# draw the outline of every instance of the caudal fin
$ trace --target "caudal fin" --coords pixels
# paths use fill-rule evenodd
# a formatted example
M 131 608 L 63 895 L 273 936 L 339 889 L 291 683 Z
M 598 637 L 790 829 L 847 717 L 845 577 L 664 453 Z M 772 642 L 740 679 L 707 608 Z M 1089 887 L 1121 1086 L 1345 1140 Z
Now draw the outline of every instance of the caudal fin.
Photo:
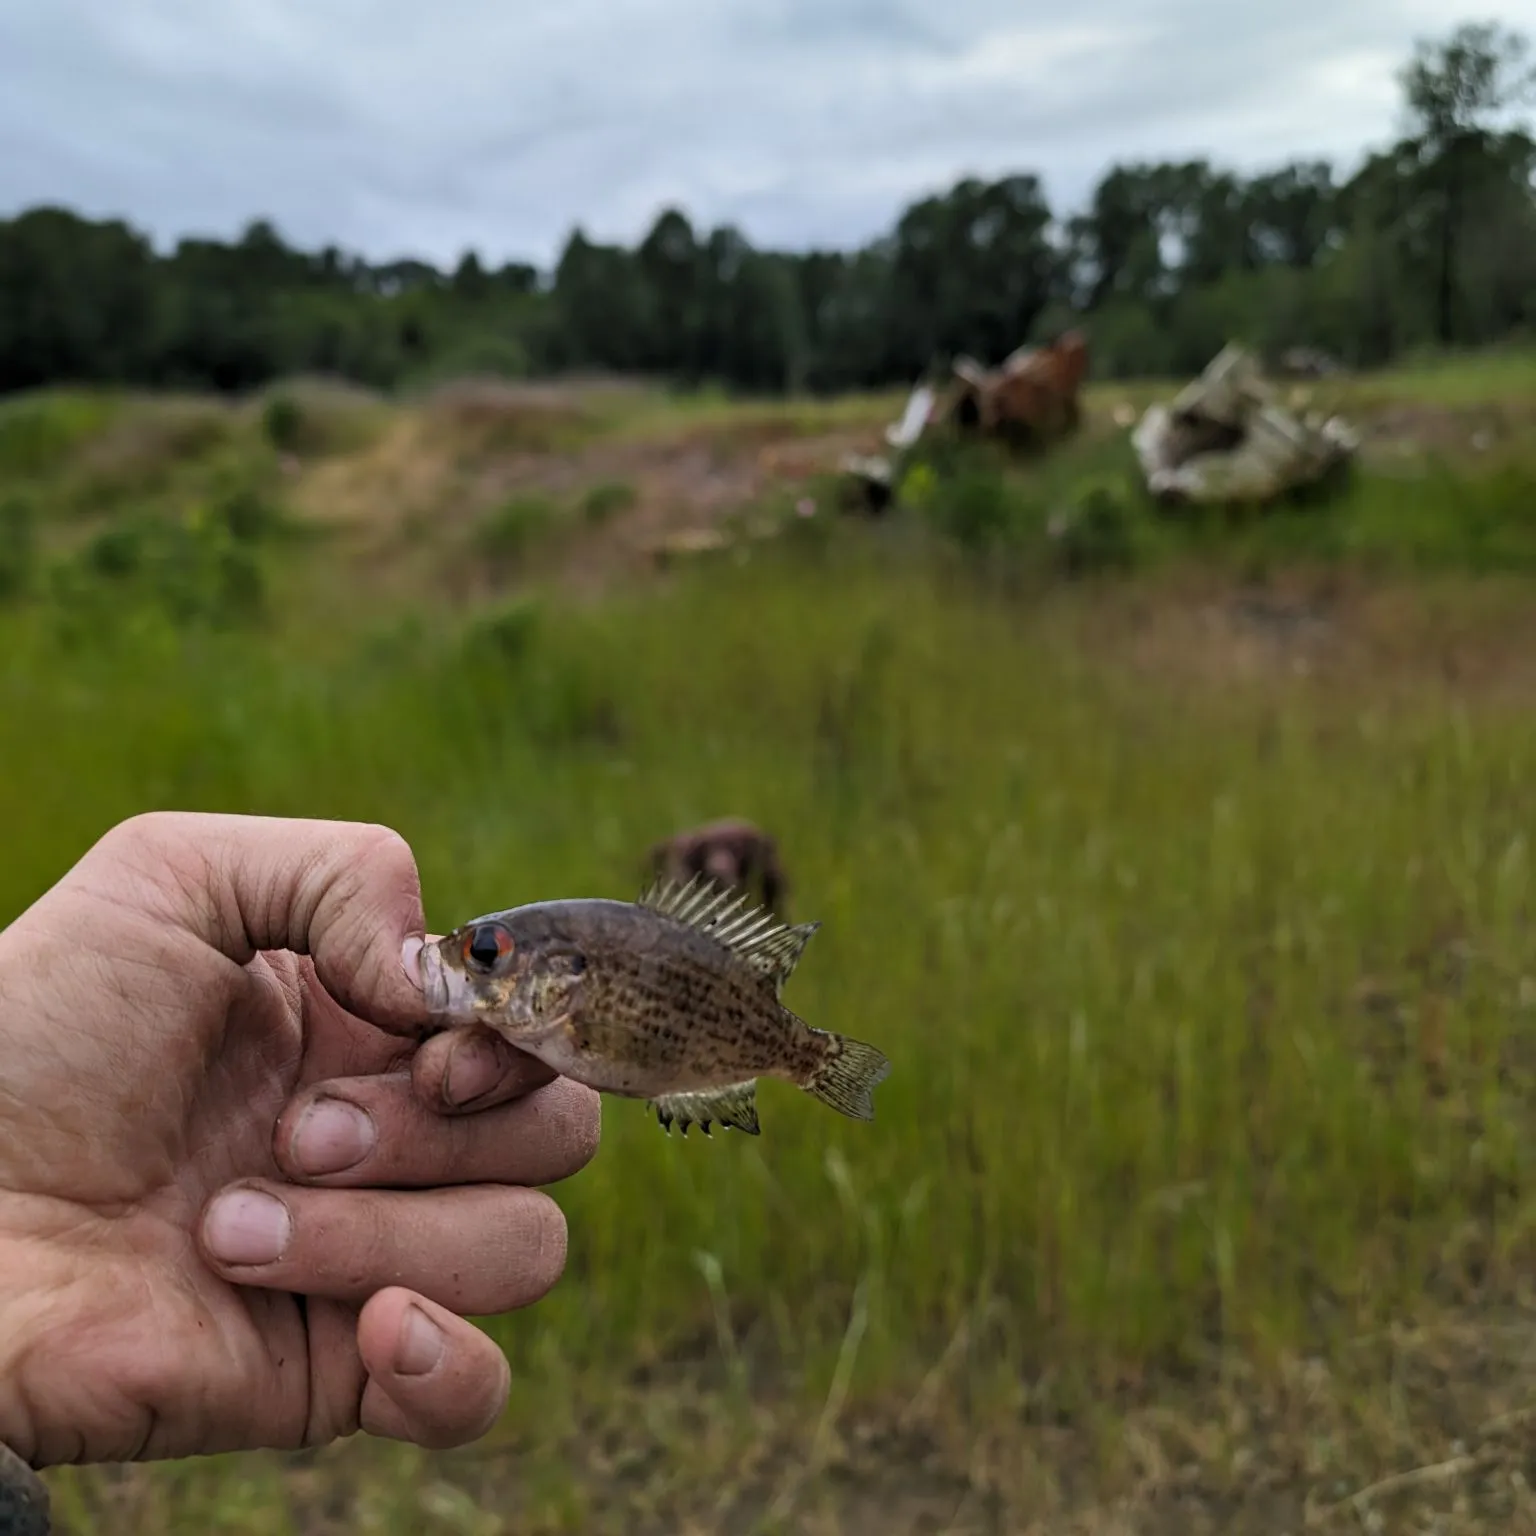
M 872 1090 L 889 1075 L 891 1063 L 876 1047 L 830 1032 L 817 1031 L 826 1041 L 823 1061 L 803 1087 L 814 1097 L 850 1118 L 872 1121 L 874 1114 Z

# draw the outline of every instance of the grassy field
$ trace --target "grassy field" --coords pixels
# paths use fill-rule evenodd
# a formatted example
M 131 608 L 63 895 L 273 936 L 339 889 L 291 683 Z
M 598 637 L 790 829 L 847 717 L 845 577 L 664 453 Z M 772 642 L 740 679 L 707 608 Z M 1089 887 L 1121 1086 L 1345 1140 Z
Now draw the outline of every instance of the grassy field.
M 367 459 L 403 408 L 374 404 L 283 472 L 259 415 L 66 396 L 0 410 L 18 573 L 0 613 L 0 920 L 16 913 L 113 821 L 156 805 L 384 820 L 415 846 L 431 925 L 542 896 L 635 894 L 643 848 L 673 827 L 732 812 L 779 833 L 803 915 L 823 921 L 787 996 L 809 1021 L 877 1042 L 895 1062 L 872 1125 L 851 1125 L 788 1089 L 762 1091 L 763 1138 L 667 1139 L 640 1106 L 609 1100 L 597 1162 L 555 1192 L 572 1223 L 568 1279 L 535 1310 L 487 1322 L 515 1363 L 509 1418 L 483 1448 L 441 1457 L 359 1442 L 313 1457 L 235 1456 L 168 1468 L 52 1473 L 62 1531 L 463 1532 L 1285 1531 L 1376 1517 L 1351 1494 L 1410 1465 L 1447 1466 L 1382 1498 L 1396 1529 L 1533 1530 L 1529 1274 L 1536 1247 L 1531 1102 L 1536 971 L 1529 784 L 1536 769 L 1535 605 L 1523 571 L 1536 551 L 1536 451 L 1519 438 L 1518 360 L 1351 385 L 1361 410 L 1415 409 L 1441 433 L 1429 458 L 1376 460 L 1345 502 L 1255 527 L 1173 534 L 1138 512 L 1141 572 L 1077 584 L 1054 577 L 1036 534 L 1077 477 L 1124 474 L 1124 440 L 1100 435 L 1021 479 L 971 469 L 933 526 L 994 529 L 980 540 L 806 519 L 744 560 L 722 559 L 577 602 L 552 566 L 484 583 L 485 604 L 462 613 L 434 581 L 475 544 L 450 507 L 394 545 L 319 536 L 300 514 L 310 479 Z M 544 457 L 675 436 L 831 435 L 885 420 L 890 401 L 770 409 L 644 400 L 611 410 Z M 1468 449 L 1469 409 L 1502 431 L 1493 451 Z M 364 592 L 376 576 L 399 601 L 385 613 Z

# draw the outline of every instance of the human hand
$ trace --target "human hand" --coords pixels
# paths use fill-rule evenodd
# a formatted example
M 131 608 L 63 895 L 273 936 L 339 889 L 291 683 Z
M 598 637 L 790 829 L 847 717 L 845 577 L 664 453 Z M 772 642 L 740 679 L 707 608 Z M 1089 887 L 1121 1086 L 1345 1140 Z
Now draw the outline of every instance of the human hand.
M 564 1268 L 567 1229 L 558 1206 L 533 1188 L 576 1173 L 596 1153 L 598 1097 L 485 1034 L 454 1031 L 419 1041 L 427 1021 L 415 965 L 424 930 L 416 864 L 405 842 L 377 825 L 155 812 L 117 826 L 0 936 L 0 1439 L 33 1464 L 158 1458 L 245 1448 L 314 1446 L 360 1429 L 437 1448 L 468 1442 L 488 1430 L 508 1397 L 509 1369 L 497 1345 L 465 1319 L 529 1305 L 552 1287 Z

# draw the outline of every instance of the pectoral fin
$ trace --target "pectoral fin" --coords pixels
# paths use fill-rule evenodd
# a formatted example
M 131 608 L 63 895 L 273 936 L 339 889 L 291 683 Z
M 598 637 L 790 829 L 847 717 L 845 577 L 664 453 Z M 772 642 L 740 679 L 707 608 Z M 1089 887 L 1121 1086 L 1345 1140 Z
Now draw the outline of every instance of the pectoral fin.
M 685 1136 L 691 1124 L 699 1124 L 707 1135 L 713 1122 L 752 1134 L 760 1134 L 755 1099 L 755 1079 L 715 1090 L 682 1092 L 658 1096 L 648 1101 L 663 1127 L 670 1134 L 672 1123 L 677 1123 Z

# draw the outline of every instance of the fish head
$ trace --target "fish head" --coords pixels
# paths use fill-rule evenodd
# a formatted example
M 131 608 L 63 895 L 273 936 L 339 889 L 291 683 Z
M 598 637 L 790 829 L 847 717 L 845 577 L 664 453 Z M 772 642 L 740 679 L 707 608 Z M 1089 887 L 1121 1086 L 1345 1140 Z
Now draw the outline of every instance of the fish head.
M 521 917 L 517 910 L 470 921 L 423 949 L 420 965 L 429 1016 L 440 1025 L 484 1024 L 512 1041 L 536 1039 L 561 1027 L 569 1019 L 586 962 L 580 947 L 542 921 Z

